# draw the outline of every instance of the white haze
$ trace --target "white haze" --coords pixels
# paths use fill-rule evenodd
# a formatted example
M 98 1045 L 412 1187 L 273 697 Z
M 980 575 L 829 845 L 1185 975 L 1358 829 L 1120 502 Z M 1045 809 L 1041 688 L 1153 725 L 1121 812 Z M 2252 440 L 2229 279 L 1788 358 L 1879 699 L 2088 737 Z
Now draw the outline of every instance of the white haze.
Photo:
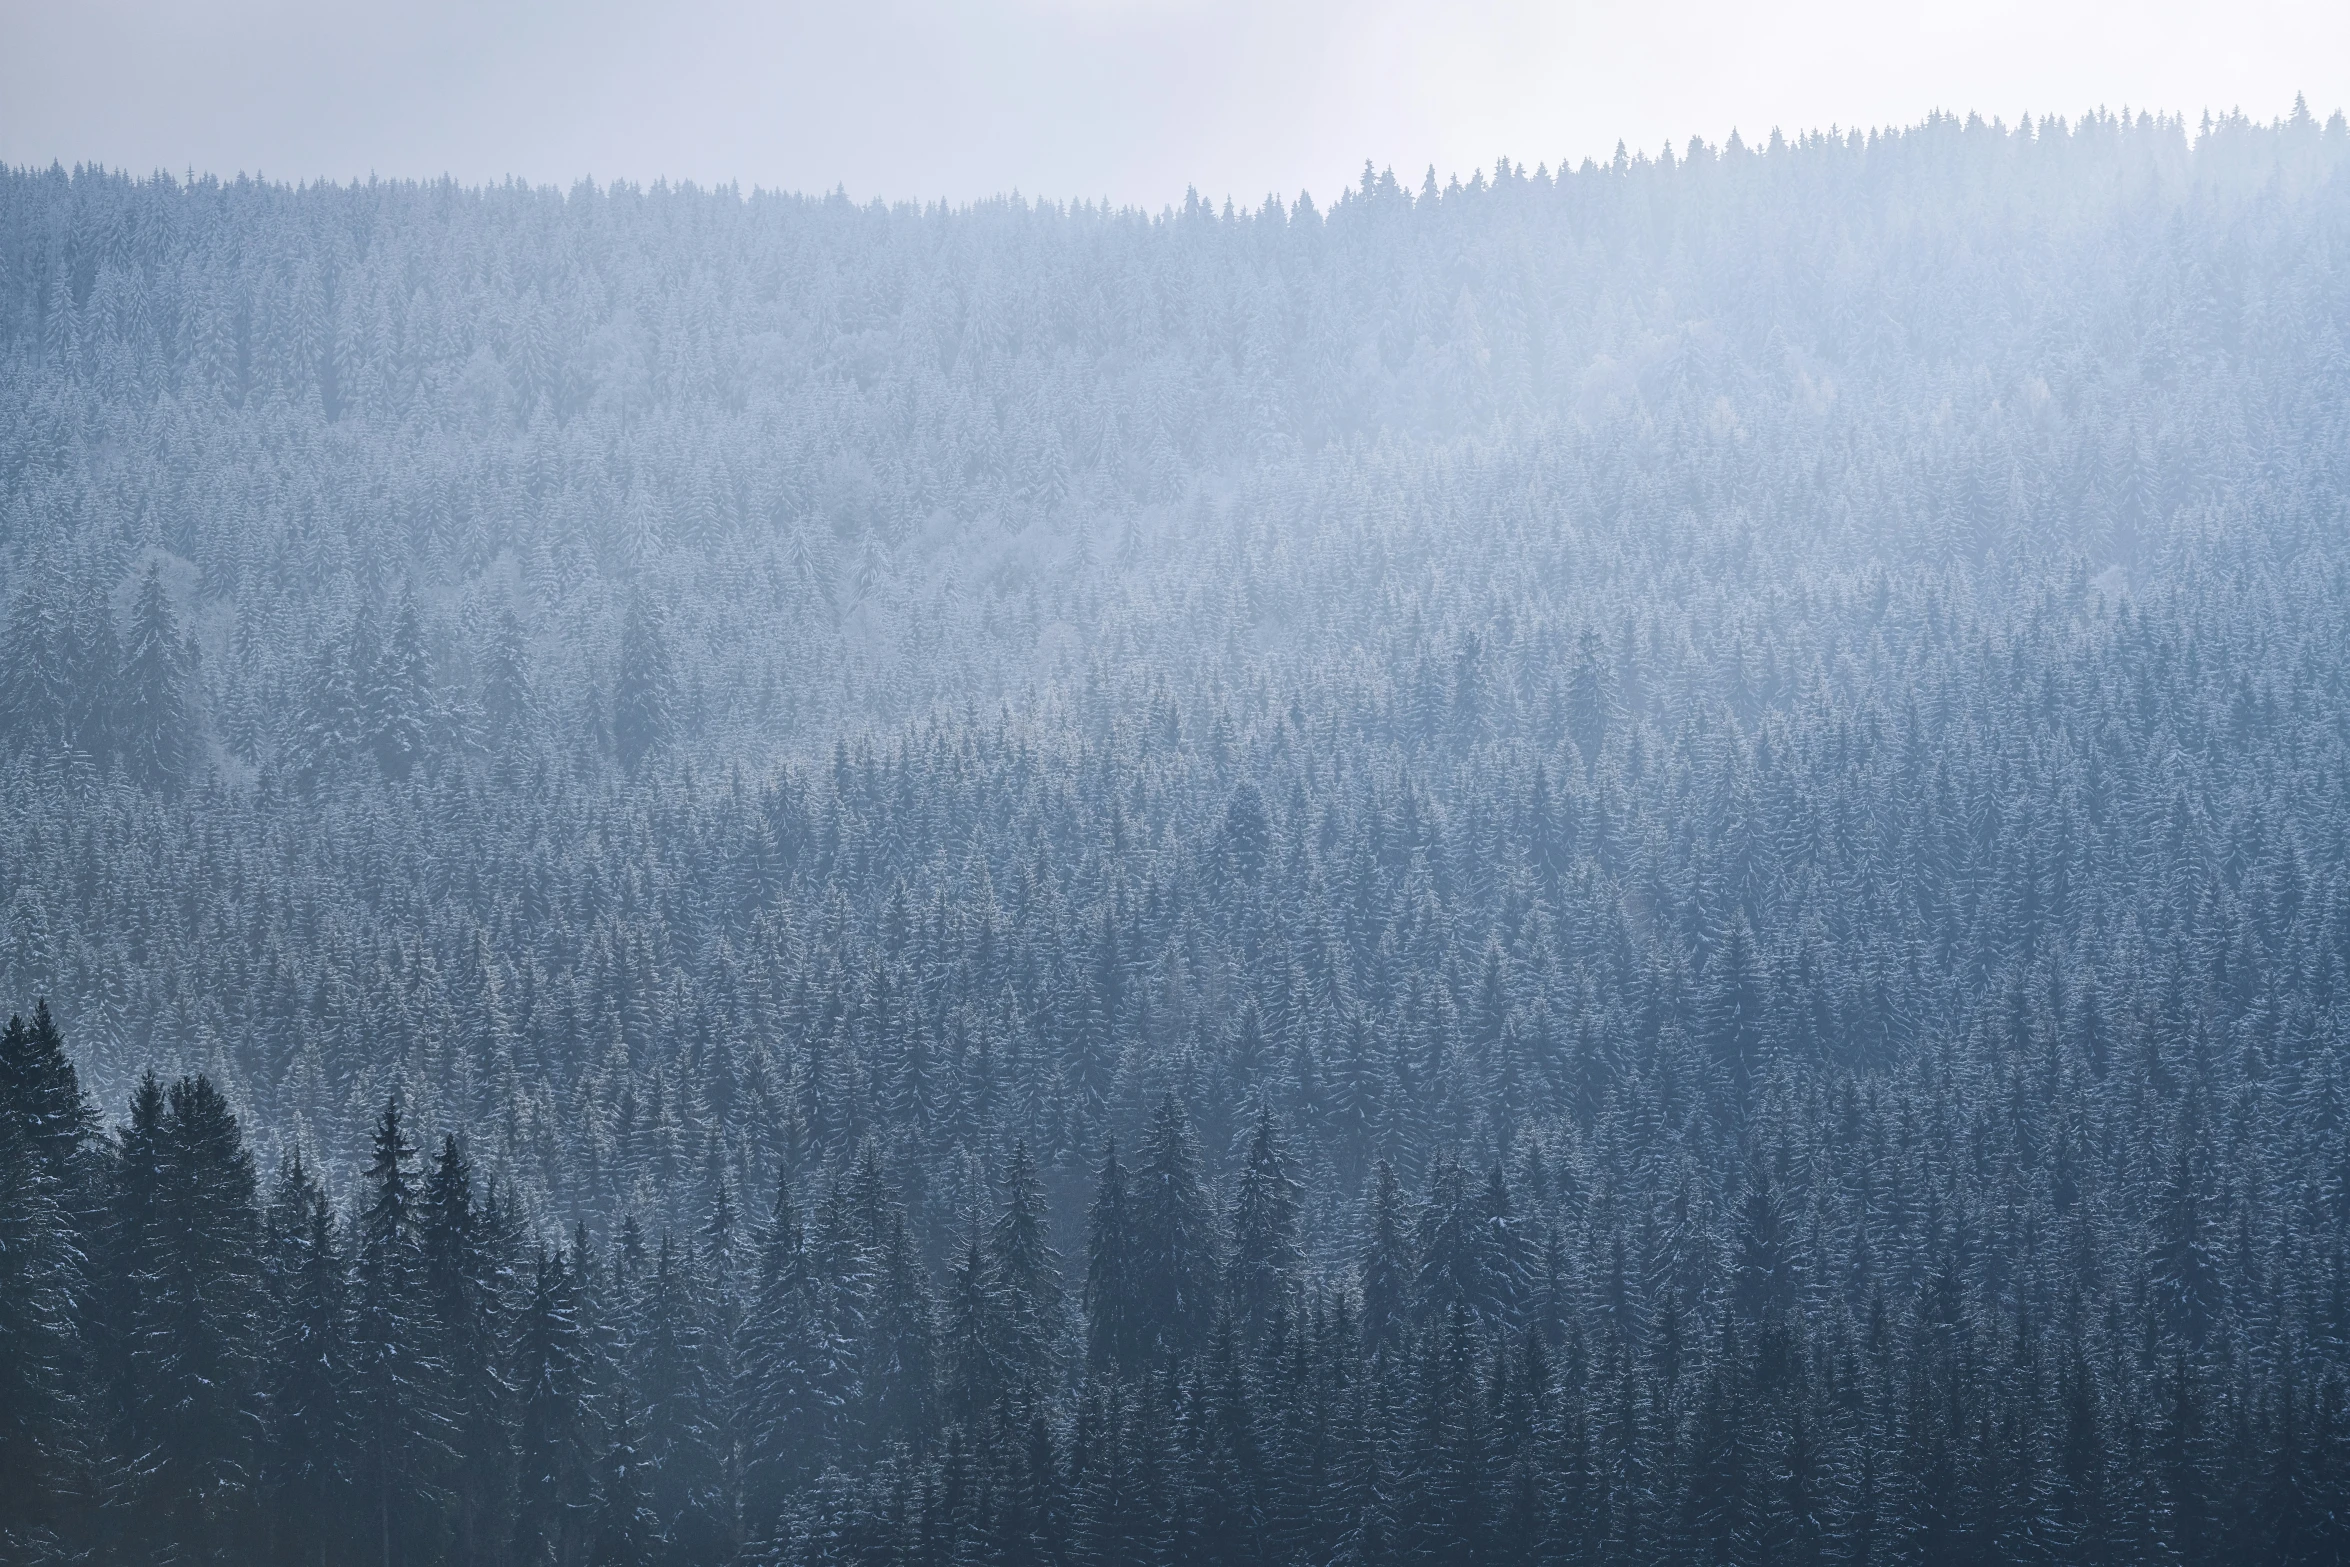
M 1415 180 L 1425 166 L 1463 175 L 1504 155 L 1529 164 L 1608 156 L 1620 136 L 1638 150 L 1741 131 L 1910 123 L 1935 108 L 2014 118 L 2105 106 L 2278 115 L 2302 92 L 2319 114 L 2350 100 L 2350 6 L 2313 0 L 2256 0 L 2232 6 L 2000 0 L 1963 4 L 1583 4 L 1189 0 L 878 0 L 858 6 L 695 0 L 668 6 L 431 0 L 402 7 L 268 0 L 163 5 L 155 0 L 0 0 L 0 160 L 320 178 L 451 173 L 462 180 L 677 179 L 890 197 L 968 200 L 1003 191 L 1161 206 L 1194 185 L 1210 197 L 1333 192 L 1370 158 Z

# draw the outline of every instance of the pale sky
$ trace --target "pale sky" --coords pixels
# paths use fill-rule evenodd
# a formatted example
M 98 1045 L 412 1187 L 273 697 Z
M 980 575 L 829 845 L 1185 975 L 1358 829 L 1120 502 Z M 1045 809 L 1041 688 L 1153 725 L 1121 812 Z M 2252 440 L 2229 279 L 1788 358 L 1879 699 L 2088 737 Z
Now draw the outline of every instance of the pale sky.
M 337 178 L 453 174 L 462 180 L 680 179 L 897 198 L 969 199 L 1008 190 L 1163 206 L 1194 185 L 1211 198 L 1333 193 L 1369 159 L 1415 181 L 1425 167 L 1463 176 L 1499 157 L 1545 164 L 1741 131 L 1912 123 L 1937 108 L 2008 119 L 2104 106 L 2281 115 L 2301 91 L 2319 116 L 2350 103 L 2350 1 L 1986 0 L 1909 4 L 1457 0 L 1449 6 L 1378 0 L 876 0 L 850 5 L 698 0 L 655 6 L 589 0 L 416 0 L 400 5 L 301 0 L 0 0 L 0 162 Z

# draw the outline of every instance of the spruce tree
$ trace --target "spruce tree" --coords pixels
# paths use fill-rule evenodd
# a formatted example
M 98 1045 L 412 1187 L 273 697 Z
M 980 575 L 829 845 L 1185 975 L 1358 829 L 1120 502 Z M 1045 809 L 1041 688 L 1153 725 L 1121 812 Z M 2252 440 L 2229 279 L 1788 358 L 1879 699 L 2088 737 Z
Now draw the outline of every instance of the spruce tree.
M 757 1290 L 743 1323 L 738 1367 L 745 1521 L 751 1539 L 768 1538 L 797 1487 L 836 1455 L 847 1407 L 856 1390 L 851 1355 L 830 1300 L 838 1280 L 824 1277 L 791 1201 L 788 1185 L 779 1183 L 775 1209 L 762 1251 Z
M 644 1503 L 652 1510 L 659 1536 L 669 1542 L 678 1560 L 708 1560 L 722 1553 L 730 1521 L 723 1462 L 724 1431 L 718 1406 L 705 1280 L 697 1277 L 690 1261 L 665 1234 L 659 1243 L 644 1294 L 644 1328 L 634 1348 L 634 1388 L 645 1413 L 636 1451 L 644 1474 Z
M 364 741 L 366 726 L 362 690 L 371 677 L 373 642 L 363 614 L 348 632 L 328 635 L 318 644 L 290 746 L 298 777 L 309 786 L 335 774 Z
M 660 611 L 649 595 L 640 591 L 629 598 L 621 631 L 618 669 L 614 687 L 613 745 L 622 767 L 632 774 L 672 737 L 675 718 L 674 678 L 666 631 Z
M 121 764 L 129 777 L 143 786 L 171 792 L 187 782 L 193 766 L 194 733 L 188 655 L 157 564 L 151 562 L 135 602 L 112 727 Z
M 1268 1471 L 1269 1454 L 1260 1441 L 1258 1413 L 1253 1409 L 1246 1358 L 1231 1316 L 1219 1315 L 1193 1381 L 1188 1416 L 1186 1494 L 1179 1505 L 1188 1516 L 1184 1544 L 1199 1560 L 1220 1562 L 1262 1560 L 1267 1533 L 1266 1500 L 1273 1477 Z
M 284 1161 L 270 1207 L 269 1224 L 278 1261 L 272 1272 L 275 1300 L 269 1348 L 263 1477 L 264 1533 L 277 1558 L 292 1564 L 337 1559 L 355 1550 L 366 1536 L 352 1528 L 353 1474 L 358 1434 L 351 1399 L 349 1281 L 330 1202 L 297 1153 Z
M 984 1267 L 998 1306 L 1003 1370 L 1011 1386 L 1039 1392 L 1052 1388 L 1065 1332 L 1063 1321 L 1065 1307 L 1059 1257 L 1047 1239 L 1045 1197 L 1027 1141 L 1016 1139 L 1003 1175 L 1003 1203 L 986 1236 Z
M 471 1165 L 456 1137 L 446 1136 L 421 1196 L 419 1255 L 424 1310 L 420 1319 L 421 1359 L 435 1370 L 437 1432 L 445 1448 L 443 1472 L 452 1528 L 448 1559 L 459 1564 L 492 1560 L 504 1533 L 498 1522 L 513 1485 L 507 1429 L 511 1393 L 502 1376 L 501 1342 L 505 1325 L 500 1270 L 492 1253 L 483 1210 L 474 1197 Z
M 351 1340 L 351 1402 L 357 1441 L 355 1482 L 367 1520 L 368 1556 L 386 1566 L 425 1560 L 438 1546 L 429 1536 L 438 1501 L 436 1479 L 446 1452 L 440 1418 L 440 1370 L 427 1356 L 428 1329 L 418 1196 L 409 1165 L 417 1153 L 406 1137 L 399 1102 L 391 1099 L 376 1122 L 371 1160 L 361 1191 L 364 1203 L 357 1217 Z
M 90 1195 L 96 1179 L 95 1112 L 85 1099 L 45 1002 L 29 1024 L 13 1015 L 0 1037 L 0 1541 L 30 1556 L 35 1536 L 53 1539 L 71 1523 L 69 1502 L 83 1421 L 87 1371 L 81 1328 L 88 1283 L 86 1260 L 93 1222 Z
M 134 1531 L 156 1530 L 198 1560 L 236 1560 L 252 1547 L 261 1403 L 263 1296 L 260 1224 L 253 1167 L 236 1118 L 207 1077 L 174 1081 L 162 1121 L 153 1264 L 130 1319 L 130 1379 L 147 1445 L 133 1457 L 126 1503 L 140 1514 Z
M 152 1071 L 147 1071 L 132 1094 L 127 1123 L 117 1129 L 107 1172 L 107 1198 L 85 1331 L 96 1382 L 92 1420 L 97 1437 L 103 1494 L 110 1504 L 136 1500 L 144 1455 L 155 1451 L 161 1439 L 153 1393 L 141 1380 L 148 1303 L 165 1267 L 163 1229 L 168 1191 L 165 1088 Z M 109 1535 L 120 1536 L 123 1514 L 118 1505 Z
M 1144 1163 L 1137 1170 L 1132 1201 L 1136 1300 L 1140 1312 L 1144 1345 L 1151 1357 L 1188 1357 L 1204 1349 L 1217 1310 L 1221 1279 L 1215 1230 L 1199 1169 L 1198 1151 L 1180 1103 L 1171 1092 L 1163 1097 L 1147 1134 Z
M 1360 1262 L 1358 1283 L 1362 1304 L 1362 1331 L 1366 1349 L 1397 1348 L 1406 1327 L 1411 1307 L 1412 1280 L 1417 1272 L 1406 1227 L 1400 1182 L 1392 1165 L 1384 1159 L 1378 1163 L 1368 1222 L 1369 1233 Z
M 942 1337 L 944 1418 L 966 1429 L 977 1429 L 994 1411 L 1012 1379 L 1007 1301 L 978 1235 L 967 1236 L 950 1268 L 945 1291 Z
M 1477 1193 L 1459 1163 L 1448 1161 L 1437 1168 L 1419 1220 L 1414 1249 L 1420 1261 L 1410 1294 L 1413 1319 L 1423 1326 L 1443 1323 L 1456 1306 L 1477 1321 L 1492 1322 L 1499 1288 L 1492 1266 L 1495 1257 Z
M 360 696 L 361 718 L 367 746 L 386 778 L 403 781 L 426 759 L 440 721 L 420 613 L 411 591 L 403 594 L 393 618 L 391 630 L 368 671 Z
M 67 657 L 69 629 L 61 584 L 53 578 L 33 580 L 15 596 L 4 632 L 0 632 L 0 740 L 11 752 L 55 755 L 65 747 L 72 697 Z
M 1230 1236 L 1226 1271 L 1229 1308 L 1247 1341 L 1254 1343 L 1277 1313 L 1287 1308 L 1302 1260 L 1298 1240 L 1299 1183 L 1292 1170 L 1290 1158 L 1276 1130 L 1269 1107 L 1261 1105 L 1237 1177 L 1228 1225 Z
M 1487 1543 L 1491 1479 L 1487 1472 L 1487 1438 L 1473 1363 L 1473 1320 L 1464 1303 L 1455 1302 L 1416 1335 L 1416 1363 L 1409 1416 L 1399 1460 L 1395 1519 L 1397 1559 L 1409 1562 L 1480 1561 Z
M 857 1437 L 868 1454 L 902 1447 L 922 1457 L 933 1435 L 936 1361 L 931 1299 L 900 1208 L 892 1203 L 878 1241 L 872 1303 L 859 1356 Z
M 126 668 L 115 619 L 105 588 L 94 578 L 85 582 L 66 625 L 64 666 L 66 671 L 66 745 L 103 775 L 122 761 L 121 733 L 125 702 L 136 694 L 125 680 Z M 156 582 L 154 599 L 168 618 L 168 603 Z M 148 688 L 163 695 L 171 689 L 167 683 Z M 160 663 L 145 671 L 150 675 L 162 673 Z M 149 603 L 145 585 L 140 600 L 143 608 Z M 169 737 L 169 729 L 158 729 L 159 737 Z
M 2200 1352 L 2227 1310 L 2226 1280 L 2209 1217 L 2208 1162 L 2200 1088 L 2185 1095 L 2170 1142 L 2166 1171 L 2146 1259 L 2148 1279 L 2162 1329 L 2191 1352 Z
M 1140 1295 L 1142 1284 L 1134 1215 L 1129 1205 L 1125 1173 L 1119 1162 L 1115 1138 L 1107 1141 L 1089 1219 L 1084 1306 L 1087 1322 L 1087 1361 L 1096 1373 L 1138 1374 L 1148 1367 L 1151 1341 Z
M 1768 1000 L 1766 976 L 1755 949 L 1752 930 L 1743 911 L 1734 911 L 1707 967 L 1700 1025 L 1731 1116 L 1744 1118 L 1755 1078 L 1762 1072 Z
M 611 1443 L 596 1469 L 593 1526 L 586 1557 L 587 1567 L 655 1567 L 660 1521 L 646 1504 L 634 1415 L 624 1407 L 615 1421 Z
M 543 718 L 527 633 L 516 613 L 510 607 L 501 614 L 483 673 L 481 703 L 490 744 L 501 751 L 517 747 L 534 737 Z
M 520 1563 L 577 1563 L 590 1530 L 595 1459 L 586 1389 L 588 1351 L 578 1318 L 574 1282 L 559 1256 L 540 1251 L 531 1291 L 522 1311 L 514 1359 L 517 1418 L 514 1445 L 519 1490 L 513 1513 L 512 1558 Z

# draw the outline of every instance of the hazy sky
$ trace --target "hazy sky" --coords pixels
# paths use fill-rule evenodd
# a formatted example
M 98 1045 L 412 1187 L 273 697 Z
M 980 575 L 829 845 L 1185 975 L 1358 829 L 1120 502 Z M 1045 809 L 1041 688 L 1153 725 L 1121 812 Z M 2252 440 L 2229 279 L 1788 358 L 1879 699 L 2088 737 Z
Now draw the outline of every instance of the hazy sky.
M 1328 195 L 1371 159 L 1414 179 L 1425 166 L 1463 174 L 1498 157 L 1549 163 L 1739 130 L 1912 122 L 1936 107 L 2014 118 L 2104 105 L 2282 114 L 2301 90 L 2320 116 L 2350 101 L 2350 1 L 2008 0 L 1584 3 L 1466 0 L 1443 6 L 1379 0 L 879 0 L 847 5 L 691 0 L 657 6 L 598 0 L 377 0 L 0 0 L 0 161 L 334 177 L 453 173 L 463 179 L 680 178 L 894 197 L 972 197 L 1008 189 L 1163 205 L 1194 184 L 1209 196 Z

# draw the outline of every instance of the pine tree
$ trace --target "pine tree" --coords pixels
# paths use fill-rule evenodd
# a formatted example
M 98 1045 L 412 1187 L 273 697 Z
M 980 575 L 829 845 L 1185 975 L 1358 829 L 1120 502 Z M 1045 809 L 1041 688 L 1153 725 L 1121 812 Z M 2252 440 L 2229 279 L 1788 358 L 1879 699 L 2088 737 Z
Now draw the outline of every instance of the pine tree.
M 1392 1164 L 1382 1159 L 1377 1168 L 1369 1221 L 1369 1236 L 1358 1268 L 1364 1342 L 1367 1349 L 1397 1348 L 1408 1321 L 1413 1280 L 1417 1272 L 1405 1226 L 1400 1184 Z
M 143 1074 L 130 1100 L 128 1123 L 118 1128 L 107 1172 L 107 1196 L 87 1329 L 91 1364 L 98 1373 L 97 1407 L 91 1414 L 97 1430 L 104 1493 L 109 1503 L 134 1498 L 143 1456 L 154 1451 L 162 1438 L 155 1419 L 154 1393 L 140 1381 L 140 1359 L 148 1298 L 163 1273 L 165 1244 L 162 1232 L 167 1192 L 166 1091 L 151 1070 Z
M 526 630 L 510 608 L 501 614 L 482 676 L 482 708 L 490 744 L 501 751 L 514 748 L 536 735 L 543 719 Z
M 1070 1561 L 1077 1567 L 1112 1567 L 1119 1563 L 1153 1561 L 1152 1476 L 1147 1472 L 1146 1441 L 1138 1438 L 1151 1413 L 1140 1406 L 1145 1396 L 1141 1384 L 1127 1385 L 1113 1379 L 1088 1385 L 1073 1433 Z
M 933 1435 L 935 1367 L 933 1310 L 901 1209 L 892 1203 L 878 1240 L 872 1309 L 867 1313 L 865 1340 L 859 1355 L 859 1438 L 866 1453 L 875 1454 L 901 1447 L 920 1458 Z
M 127 672 L 113 612 L 106 592 L 97 579 L 87 581 L 67 622 L 64 660 L 67 700 L 65 741 L 68 749 L 80 753 L 100 774 L 111 770 L 122 757 L 124 705 L 134 695 L 125 678 Z M 168 616 L 168 603 L 156 585 L 155 600 Z M 140 605 L 147 606 L 149 596 L 143 587 Z
M 1225 811 L 1223 827 L 1223 869 L 1233 882 L 1243 887 L 1254 887 L 1262 877 L 1270 850 L 1271 826 L 1261 793 L 1254 783 L 1244 780 L 1234 788 Z
M 129 778 L 146 787 L 172 792 L 188 782 L 192 769 L 194 739 L 188 653 L 161 578 L 159 564 L 151 563 L 135 602 L 113 726 L 121 763 Z
M 1587 628 L 1578 635 L 1574 659 L 1567 684 L 1568 731 L 1587 775 L 1596 772 L 1614 713 L 1614 686 L 1601 639 L 1595 631 Z
M 1750 1162 L 1746 1192 L 1741 1208 L 1731 1290 L 1732 1304 L 1742 1323 L 1750 1327 L 1784 1323 L 1797 1301 L 1792 1236 L 1766 1161 L 1758 1158 Z
M 363 614 L 347 633 L 327 636 L 317 647 L 304 702 L 296 720 L 289 748 L 302 778 L 312 784 L 333 773 L 356 752 L 366 735 L 362 693 L 372 678 L 373 639 Z
M 682 1561 L 718 1558 L 727 1544 L 728 1511 L 720 1449 L 724 1439 L 717 1402 L 706 1301 L 689 1262 L 665 1234 L 660 1241 L 644 1296 L 644 1328 L 635 1345 L 634 1384 L 645 1413 L 637 1451 L 646 1478 L 644 1497 L 654 1516 L 656 1532 Z
M 361 719 L 367 745 L 386 778 L 405 781 L 426 758 L 440 722 L 429 657 L 425 647 L 420 613 L 411 592 L 403 595 L 394 616 L 390 633 L 368 671 L 360 693 Z
M 1752 1481 L 1751 1471 L 1758 1458 L 1741 1440 L 1744 1410 L 1741 1367 L 1734 1352 L 1726 1353 L 1706 1379 L 1695 1415 L 1686 1460 L 1686 1479 L 1681 1492 L 1682 1532 L 1695 1561 L 1726 1564 L 1748 1559 L 1761 1543 L 1751 1538 L 1745 1504 Z
M 1536 1262 L 1533 1245 L 1499 1162 L 1491 1166 L 1476 1200 L 1476 1216 L 1480 1238 L 1482 1293 L 1477 1309 L 1485 1322 L 1518 1331 L 1525 1326 L 1526 1309 L 1534 1292 Z
M 1467 1313 L 1472 1321 L 1489 1327 L 1504 1324 L 1514 1304 L 1514 1283 L 1496 1239 L 1510 1221 L 1505 1210 L 1494 1214 L 1494 1189 L 1475 1190 L 1458 1164 L 1451 1161 L 1437 1168 L 1413 1246 L 1420 1262 L 1410 1292 L 1414 1320 L 1424 1326 L 1442 1323 L 1455 1308 Z M 1506 1186 L 1498 1194 L 1506 1204 Z
M 445 1454 L 438 1421 L 439 1368 L 426 1357 L 426 1310 L 417 1195 L 409 1167 L 417 1151 L 406 1139 L 399 1102 L 388 1100 L 374 1132 L 372 1161 L 364 1179 L 365 1206 L 358 1215 L 351 1338 L 351 1402 L 357 1441 L 355 1484 L 370 1527 L 369 1554 L 385 1566 L 423 1559 L 433 1547 L 427 1536 L 437 1497 L 434 1478 Z
M 1119 1163 L 1115 1139 L 1108 1140 L 1089 1216 L 1087 1276 L 1083 1293 L 1088 1332 L 1088 1364 L 1097 1372 L 1138 1374 L 1148 1367 L 1150 1348 L 1140 1295 L 1141 1283 L 1134 1214 L 1130 1209 L 1124 1170 Z
M 578 1318 L 574 1281 L 560 1258 L 541 1250 L 531 1292 L 521 1316 L 513 1366 L 518 1418 L 514 1440 L 519 1495 L 514 1510 L 512 1558 L 519 1563 L 577 1563 L 589 1532 L 594 1460 L 586 1398 L 587 1348 Z
M 1261 1447 L 1241 1347 L 1231 1317 L 1219 1315 L 1192 1386 L 1186 1436 L 1189 1449 L 1186 1495 L 1178 1505 L 1189 1514 L 1186 1545 L 1197 1560 L 1216 1562 L 1263 1560 L 1266 1526 L 1267 1458 Z
M 13 751 L 55 754 L 65 748 L 72 700 L 67 663 L 69 629 L 66 606 L 61 600 L 61 583 L 38 578 L 18 592 L 0 640 L 0 741 Z
M 739 1366 L 745 1524 L 751 1539 L 768 1538 L 797 1486 L 836 1455 L 847 1405 L 856 1393 L 850 1349 L 829 1298 L 839 1281 L 823 1276 L 792 1204 L 788 1186 L 780 1182 L 774 1214 L 762 1251 L 758 1288 L 743 1325 Z
M 641 591 L 630 597 L 621 632 L 618 671 L 614 688 L 613 740 L 620 764 L 632 774 L 673 736 L 675 685 L 665 627 L 657 605 Z
M 90 1195 L 96 1174 L 93 1112 L 44 1002 L 30 1024 L 13 1015 L 0 1037 L 0 1545 L 31 1555 L 35 1535 L 53 1539 L 69 1521 L 67 1503 L 84 1412 L 81 1322 L 87 1283 L 84 1262 L 91 1224 Z
M 1417 1335 L 1417 1363 L 1408 1428 L 1405 1433 L 1396 1504 L 1397 1559 L 1408 1562 L 1479 1561 L 1485 1548 L 1488 1525 L 1487 1443 L 1472 1359 L 1472 1320 L 1465 1307 L 1456 1302 Z
M 995 1409 L 1012 1379 L 1008 1303 L 977 1233 L 966 1238 L 950 1269 L 945 1293 L 942 1344 L 945 1374 L 943 1391 L 945 1419 L 967 1429 L 977 1429 Z
M 634 1418 L 624 1409 L 615 1423 L 614 1437 L 596 1472 L 593 1530 L 586 1559 L 589 1567 L 654 1567 L 660 1522 L 645 1502 Z
M 987 1235 L 985 1265 L 1000 1308 L 1004 1372 L 1012 1386 L 1040 1390 L 1051 1387 L 1064 1336 L 1063 1315 L 1065 1309 L 1059 1257 L 1047 1240 L 1044 1192 L 1027 1141 L 1016 1139 L 1003 1176 L 1003 1204 Z
M 262 1295 L 259 1217 L 253 1168 L 236 1119 L 207 1077 L 174 1081 L 159 1130 L 154 1262 L 130 1320 L 130 1378 L 147 1444 L 132 1457 L 131 1500 L 143 1528 L 154 1529 L 199 1560 L 234 1560 L 249 1548 L 260 1416 Z
M 2170 1158 L 2147 1260 L 2148 1278 L 2162 1327 L 2191 1351 L 2201 1351 L 2227 1310 L 2225 1277 L 2208 1216 L 2207 1163 L 2200 1090 L 2186 1095 L 2171 1142 Z
M 1287 1308 L 1302 1260 L 1297 1234 L 1300 1187 L 1267 1107 L 1261 1105 L 1236 1182 L 1229 1224 L 1231 1238 L 1227 1264 L 1228 1298 L 1237 1324 L 1251 1343 L 1260 1337 L 1276 1313 Z
M 350 1527 L 355 1441 L 347 1270 L 337 1242 L 332 1206 L 297 1152 L 283 1163 L 269 1210 L 274 1301 L 267 1384 L 263 1487 L 268 1536 L 278 1558 L 291 1564 L 342 1558 L 365 1537 Z
M 1764 975 L 1755 955 L 1752 933 L 1743 912 L 1735 912 L 1708 966 L 1701 1023 L 1712 1058 L 1726 1088 L 1727 1102 L 1733 1114 L 1743 1116 L 1755 1078 L 1762 1072 L 1767 1000 Z
M 445 1446 L 444 1486 L 451 1505 L 450 1561 L 462 1564 L 493 1559 L 501 1536 L 499 1517 L 513 1485 L 507 1436 L 509 1389 L 502 1378 L 500 1348 L 504 1315 L 498 1264 L 492 1255 L 483 1212 L 474 1197 L 471 1165 L 455 1136 L 446 1136 L 422 1195 L 418 1258 L 425 1309 L 420 1320 L 421 1361 L 434 1369 L 436 1427 Z
M 1153 1363 L 1164 1357 L 1187 1358 L 1205 1348 L 1221 1291 L 1215 1231 L 1199 1170 L 1198 1152 L 1180 1103 L 1171 1092 L 1163 1097 L 1147 1134 L 1144 1162 L 1136 1174 L 1132 1205 L 1134 1285 L 1142 1348 Z
M 1055 1563 L 1066 1560 L 1069 1513 L 1064 1464 L 1042 1406 L 1032 1406 L 1016 1466 L 997 1516 L 1005 1557 Z

